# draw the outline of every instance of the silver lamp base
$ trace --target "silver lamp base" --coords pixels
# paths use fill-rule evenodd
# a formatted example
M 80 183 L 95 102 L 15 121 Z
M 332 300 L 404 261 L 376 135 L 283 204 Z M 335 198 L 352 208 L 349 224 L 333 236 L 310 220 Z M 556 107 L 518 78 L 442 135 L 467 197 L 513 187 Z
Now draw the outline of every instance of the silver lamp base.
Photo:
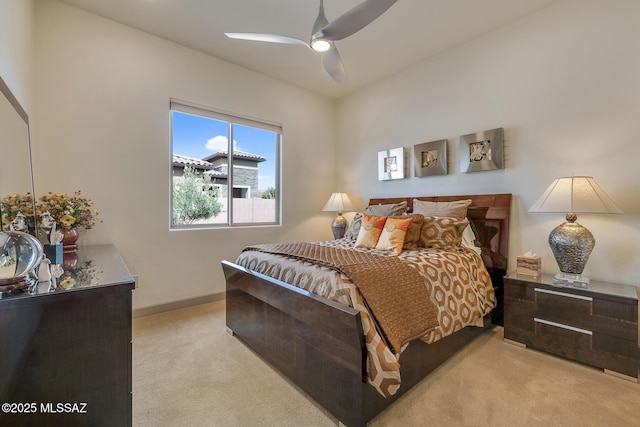
M 347 220 L 343 217 L 341 212 L 339 212 L 337 217 L 333 221 L 331 225 L 334 237 L 334 239 L 341 239 L 344 235 L 346 231 L 347 225 Z
M 589 230 L 576 222 L 578 216 L 574 213 L 569 213 L 565 216 L 567 221 L 557 227 L 550 233 L 548 241 L 560 270 L 562 273 L 562 280 L 568 282 L 579 282 L 588 284 L 588 280 L 580 279 L 585 266 L 595 245 L 595 239 Z

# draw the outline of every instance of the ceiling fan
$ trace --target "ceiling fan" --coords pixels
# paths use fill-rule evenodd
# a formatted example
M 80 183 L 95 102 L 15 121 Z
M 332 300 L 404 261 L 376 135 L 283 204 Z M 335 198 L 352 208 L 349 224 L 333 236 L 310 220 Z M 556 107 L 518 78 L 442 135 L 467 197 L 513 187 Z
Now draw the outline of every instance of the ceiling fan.
M 311 49 L 318 52 L 324 52 L 322 59 L 323 65 L 328 74 L 338 83 L 345 83 L 347 79 L 345 68 L 334 42 L 345 38 L 359 31 L 376 19 L 394 4 L 398 0 L 365 0 L 333 21 L 329 23 L 324 13 L 323 0 L 320 0 L 319 12 L 312 29 L 311 36 L 309 42 L 295 38 L 273 34 L 251 33 L 224 33 L 228 37 L 234 39 L 306 46 Z

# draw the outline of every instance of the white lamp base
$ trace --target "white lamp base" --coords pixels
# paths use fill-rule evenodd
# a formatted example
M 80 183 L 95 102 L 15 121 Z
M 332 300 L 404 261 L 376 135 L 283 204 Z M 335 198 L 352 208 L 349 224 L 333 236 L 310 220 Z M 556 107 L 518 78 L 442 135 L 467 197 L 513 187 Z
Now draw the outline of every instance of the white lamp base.
M 572 287 L 583 288 L 587 289 L 590 282 L 590 280 L 588 277 L 578 274 L 562 273 L 562 272 L 555 275 L 553 279 L 553 283 L 559 285 Z

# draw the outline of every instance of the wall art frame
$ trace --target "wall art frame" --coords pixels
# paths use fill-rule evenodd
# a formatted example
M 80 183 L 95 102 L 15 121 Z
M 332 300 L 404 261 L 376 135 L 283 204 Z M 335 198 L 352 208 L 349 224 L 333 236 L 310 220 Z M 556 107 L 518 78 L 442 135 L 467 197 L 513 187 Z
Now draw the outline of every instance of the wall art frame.
M 404 147 L 397 148 L 381 151 L 378 152 L 378 174 L 379 180 L 388 180 L 403 179 L 405 176 L 405 170 Z
M 460 148 L 459 152 L 460 162 L 460 170 L 463 172 L 474 172 L 500 169 L 504 168 L 504 128 L 493 129 L 460 136 Z
M 418 177 L 422 177 L 440 175 L 447 175 L 447 139 L 444 139 L 420 144 L 414 145 L 413 149 L 414 153 L 414 176 Z

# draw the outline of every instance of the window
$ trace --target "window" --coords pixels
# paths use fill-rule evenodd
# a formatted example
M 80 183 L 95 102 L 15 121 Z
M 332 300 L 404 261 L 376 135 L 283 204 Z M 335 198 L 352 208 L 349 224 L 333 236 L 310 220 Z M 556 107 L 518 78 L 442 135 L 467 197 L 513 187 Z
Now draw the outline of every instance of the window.
M 280 225 L 280 150 L 282 135 L 281 126 L 219 112 L 179 101 L 171 100 L 172 128 L 172 165 L 171 228 L 262 225 Z

